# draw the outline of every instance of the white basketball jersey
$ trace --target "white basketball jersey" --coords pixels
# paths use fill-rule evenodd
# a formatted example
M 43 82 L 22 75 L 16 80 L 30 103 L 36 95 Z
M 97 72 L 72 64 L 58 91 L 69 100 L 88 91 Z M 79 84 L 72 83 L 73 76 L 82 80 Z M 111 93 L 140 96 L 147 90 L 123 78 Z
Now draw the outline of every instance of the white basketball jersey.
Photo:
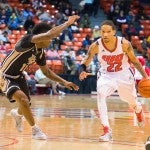
M 129 68 L 130 66 L 129 62 L 128 62 L 129 60 L 126 54 L 123 52 L 122 45 L 121 40 L 122 42 L 122 37 L 117 36 L 116 45 L 115 50 L 113 52 L 109 52 L 103 43 L 101 38 L 99 39 L 98 40 L 99 46 L 98 44 L 99 50 L 98 55 L 98 59 L 100 63 L 100 72 L 102 73 L 113 72 L 117 72 L 125 70 Z

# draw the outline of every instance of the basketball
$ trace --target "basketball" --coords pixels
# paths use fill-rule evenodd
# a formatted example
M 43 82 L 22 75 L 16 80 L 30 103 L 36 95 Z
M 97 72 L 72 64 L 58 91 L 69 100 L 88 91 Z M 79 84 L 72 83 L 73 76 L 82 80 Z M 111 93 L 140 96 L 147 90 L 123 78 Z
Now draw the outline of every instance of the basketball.
M 138 86 L 138 92 L 141 96 L 146 98 L 150 98 L 150 79 L 143 79 L 139 81 Z

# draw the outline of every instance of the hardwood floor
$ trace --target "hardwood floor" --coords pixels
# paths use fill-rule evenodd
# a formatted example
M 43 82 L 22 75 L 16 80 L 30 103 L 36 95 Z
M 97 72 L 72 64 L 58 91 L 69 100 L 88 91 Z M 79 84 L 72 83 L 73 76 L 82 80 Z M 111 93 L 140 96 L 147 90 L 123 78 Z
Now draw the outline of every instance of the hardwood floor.
M 78 150 L 76 149 L 90 150 L 144 150 L 145 146 L 144 144 L 148 136 L 150 136 L 150 100 L 148 99 L 139 98 L 143 105 L 145 117 L 145 127 L 141 129 L 136 126 L 135 125 L 134 113 L 132 111 L 125 102 L 121 101 L 117 96 L 113 96 L 108 99 L 107 104 L 108 102 L 109 118 L 113 133 L 113 142 L 99 142 L 98 139 L 99 135 L 102 134 L 102 127 L 100 124 L 95 95 L 71 95 L 59 96 L 39 95 L 37 96 L 32 96 L 32 111 L 35 117 L 36 122 L 47 135 L 49 139 L 45 141 L 39 140 L 35 140 L 31 138 L 31 129 L 25 119 L 24 122 L 24 130 L 22 133 L 18 133 L 15 128 L 14 121 L 10 115 L 10 110 L 16 107 L 15 103 L 11 104 L 5 97 L 0 96 L 0 149 L 5 150 L 70 150 Z

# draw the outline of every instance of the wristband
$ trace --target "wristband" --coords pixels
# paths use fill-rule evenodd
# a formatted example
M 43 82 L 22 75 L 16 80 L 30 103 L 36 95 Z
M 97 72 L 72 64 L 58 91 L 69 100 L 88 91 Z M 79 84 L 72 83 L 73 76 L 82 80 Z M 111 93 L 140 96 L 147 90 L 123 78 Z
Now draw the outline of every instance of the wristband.
M 80 72 L 85 71 L 86 71 L 86 65 L 85 64 L 81 64 L 80 67 Z

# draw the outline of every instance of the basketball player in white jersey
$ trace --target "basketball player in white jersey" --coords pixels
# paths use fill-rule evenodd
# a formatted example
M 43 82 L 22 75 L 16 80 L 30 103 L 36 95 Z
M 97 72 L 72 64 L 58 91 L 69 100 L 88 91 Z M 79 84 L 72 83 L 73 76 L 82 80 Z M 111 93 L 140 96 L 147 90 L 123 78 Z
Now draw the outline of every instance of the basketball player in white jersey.
M 132 71 L 130 68 L 130 62 L 134 65 L 144 78 L 148 78 L 147 74 L 146 74 L 141 65 L 135 56 L 131 45 L 130 42 L 123 38 L 124 37 L 115 36 L 116 32 L 115 27 L 113 22 L 109 20 L 107 20 L 101 23 L 100 30 L 101 38 L 100 38 L 95 42 L 90 45 L 88 52 L 85 58 L 82 63 L 81 68 L 81 72 L 78 79 L 82 80 L 87 77 L 88 73 L 86 72 L 86 68 L 89 64 L 93 58 L 96 53 L 101 67 L 100 68 L 98 73 L 97 88 L 97 103 L 101 121 L 102 127 L 103 125 L 104 134 L 99 137 L 99 141 L 108 141 L 112 140 L 112 133 L 108 119 L 108 114 L 106 102 L 106 98 L 112 94 L 113 92 L 117 90 L 119 95 L 121 99 L 127 102 L 131 108 L 133 108 L 137 117 L 137 122 L 140 127 L 144 126 L 143 125 L 143 115 L 142 108 L 141 104 L 136 101 L 137 97 L 134 78 Z

